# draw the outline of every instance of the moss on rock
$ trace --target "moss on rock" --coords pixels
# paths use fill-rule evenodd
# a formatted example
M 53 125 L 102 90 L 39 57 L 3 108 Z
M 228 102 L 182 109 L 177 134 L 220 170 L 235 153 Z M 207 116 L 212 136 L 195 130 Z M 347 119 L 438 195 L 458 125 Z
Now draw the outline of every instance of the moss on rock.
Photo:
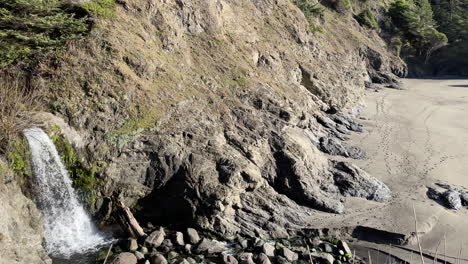
M 15 174 L 20 180 L 20 184 L 24 182 L 25 177 L 30 176 L 30 162 L 29 164 L 30 156 L 30 152 L 28 147 L 27 142 L 24 138 L 16 138 L 11 144 L 11 150 L 8 154 L 8 166 Z
M 64 164 L 68 171 L 69 177 L 72 179 L 74 186 L 80 193 L 89 206 L 93 206 L 95 204 L 97 197 L 97 192 L 96 188 L 99 183 L 99 176 L 98 178 L 99 167 L 97 163 L 93 163 L 90 167 L 85 166 L 84 164 L 77 155 L 72 145 L 66 140 L 64 136 L 60 134 L 60 128 L 54 127 L 50 129 L 52 134 L 51 138 Z

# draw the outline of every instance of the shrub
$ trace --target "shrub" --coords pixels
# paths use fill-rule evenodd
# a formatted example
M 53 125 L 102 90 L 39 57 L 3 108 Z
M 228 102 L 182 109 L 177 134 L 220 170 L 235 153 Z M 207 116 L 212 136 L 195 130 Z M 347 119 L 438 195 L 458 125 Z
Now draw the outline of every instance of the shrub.
M 86 17 L 78 17 L 76 13 L 71 12 L 63 2 L 62 0 L 2 0 L 0 3 L 0 67 L 5 66 L 15 61 L 26 59 L 39 52 L 57 49 L 64 46 L 66 42 L 83 38 L 89 30 L 89 26 L 86 22 Z
M 370 27 L 368 28 L 377 29 L 378 27 L 378 23 L 374 15 L 371 10 L 367 9 L 366 9 L 354 17 L 359 23 L 360 25 Z
M 31 126 L 31 121 L 28 115 L 29 111 L 37 110 L 39 107 L 40 96 L 38 92 L 31 88 L 26 86 L 23 81 L 13 77 L 2 77 L 0 80 L 0 155 L 5 154 L 11 149 L 14 148 L 13 144 L 23 130 L 24 129 Z
M 115 8 L 116 4 L 114 0 L 93 0 L 95 1 L 91 1 L 81 4 L 81 7 L 87 11 L 89 13 L 94 16 L 102 17 L 107 18 L 114 17 L 115 13 L 113 9 Z
M 313 3 L 309 0 L 293 0 L 294 4 L 302 11 L 306 18 L 316 18 L 320 16 L 323 12 L 324 8 L 317 3 Z
M 347 11 L 351 9 L 351 4 L 350 0 L 336 0 L 334 7 L 337 12 L 342 13 L 347 13 Z
M 309 23 L 309 27 L 312 32 L 318 32 L 323 30 L 320 25 L 316 25 L 316 19 L 322 15 L 324 11 L 324 9 L 320 4 L 316 3 L 312 3 L 312 1 L 308 0 L 294 0 L 293 2 L 303 13 Z

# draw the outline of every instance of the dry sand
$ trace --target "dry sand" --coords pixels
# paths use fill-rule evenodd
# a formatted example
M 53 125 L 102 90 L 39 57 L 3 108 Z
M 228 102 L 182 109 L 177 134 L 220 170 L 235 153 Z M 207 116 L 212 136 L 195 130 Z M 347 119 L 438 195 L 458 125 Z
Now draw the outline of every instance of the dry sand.
M 394 200 L 386 205 L 353 198 L 346 200 L 348 211 L 346 215 L 329 218 L 327 223 L 336 226 L 348 226 L 359 225 L 410 236 L 414 230 L 413 204 L 417 211 L 418 225 L 423 251 L 433 252 L 446 233 L 447 241 L 447 255 L 457 257 L 462 245 L 463 249 L 462 258 L 467 259 L 463 263 L 468 263 L 468 210 L 465 208 L 458 211 L 450 210 L 427 197 L 427 188 L 437 183 L 444 183 L 468 188 L 468 80 L 425 80 L 408 79 L 403 81 L 407 90 L 384 89 L 378 92 L 368 91 L 366 98 L 366 107 L 362 114 L 366 132 L 354 136 L 349 143 L 360 147 L 368 154 L 368 159 L 353 162 L 371 174 L 388 184 L 395 196 Z M 376 244 L 367 244 L 372 247 L 379 247 L 413 263 L 422 262 L 414 254 L 411 258 L 409 251 Z M 417 244 L 413 243 L 405 247 L 417 249 Z M 442 242 L 439 251 L 439 256 L 444 251 Z M 452 259 L 448 258 L 450 263 L 457 263 Z

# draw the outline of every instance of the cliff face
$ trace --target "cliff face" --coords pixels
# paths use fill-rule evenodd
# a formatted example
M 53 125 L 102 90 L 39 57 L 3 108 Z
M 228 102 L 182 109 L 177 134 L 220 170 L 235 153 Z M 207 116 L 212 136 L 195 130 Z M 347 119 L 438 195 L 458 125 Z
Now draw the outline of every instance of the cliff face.
M 284 235 L 286 230 L 305 226 L 303 214 L 313 214 L 310 208 L 339 213 L 343 212 L 342 193 L 334 178 L 334 165 L 318 148 L 321 138 L 336 137 L 343 138 L 349 129 L 356 130 L 357 125 L 344 115 L 356 114 L 366 83 L 375 82 L 397 85 L 396 75 L 404 75 L 406 70 L 402 62 L 387 51 L 383 42 L 375 32 L 364 30 L 350 16 L 327 9 L 317 23 L 322 21 L 323 33 L 311 33 L 308 21 L 295 5 L 286 0 L 224 1 L 146 1 L 132 0 L 118 6 L 115 19 L 99 21 L 89 42 L 72 47 L 68 53 L 45 64 L 34 80 L 50 92 L 47 98 L 56 115 L 61 116 L 82 135 L 81 153 L 91 162 L 102 161 L 95 212 L 106 214 L 109 206 L 102 197 L 120 195 L 144 220 L 167 224 L 196 225 L 222 233 L 260 233 L 277 236 Z
M 388 52 L 384 43 L 374 31 L 361 28 L 351 16 L 328 9 L 315 21 L 323 28 L 322 32 L 312 33 L 308 22 L 301 11 L 289 0 L 176 0 L 125 0 L 118 5 L 115 18 L 98 20 L 88 41 L 71 45 L 68 51 L 43 60 L 31 78 L 31 82 L 46 91 L 46 100 L 52 114 L 64 119 L 79 135 L 63 132 L 88 165 L 98 164 L 100 171 L 95 187 L 97 200 L 93 205 L 95 215 L 106 217 L 112 208 L 108 197 L 119 196 L 134 210 L 139 219 L 155 223 L 197 226 L 226 235 L 239 233 L 268 236 L 284 236 L 287 232 L 307 226 L 307 218 L 321 211 L 343 213 L 345 209 L 341 199 L 350 195 L 381 201 L 389 200 L 388 189 L 370 176 L 349 164 L 338 163 L 323 153 L 325 140 L 345 139 L 347 133 L 361 129 L 350 117 L 358 112 L 365 87 L 373 82 L 398 86 L 397 75 L 404 75 L 407 69 L 400 59 Z M 349 186 L 350 177 L 366 186 Z
M 1 214 L 0 221 L 0 264 L 21 263 L 36 263 L 40 264 L 51 263 L 42 246 L 43 232 L 42 223 L 42 219 L 39 212 L 34 203 L 23 195 L 19 186 L 15 183 L 13 174 L 5 168 L 5 164 L 0 161 L 0 210 Z

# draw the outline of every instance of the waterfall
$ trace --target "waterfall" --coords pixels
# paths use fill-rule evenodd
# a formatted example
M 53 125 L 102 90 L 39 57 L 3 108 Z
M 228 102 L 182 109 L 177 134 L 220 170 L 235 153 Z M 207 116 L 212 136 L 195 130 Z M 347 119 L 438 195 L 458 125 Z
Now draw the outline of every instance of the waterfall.
M 85 210 L 78 200 L 65 166 L 63 164 L 53 143 L 46 133 L 40 129 L 36 128 L 33 128 L 24 130 L 24 134 L 28 140 L 32 156 L 32 161 L 33 171 L 37 181 L 36 189 L 37 193 L 38 204 L 43 214 L 45 223 L 44 227 L 45 247 L 49 255 L 67 258 L 74 254 L 84 253 L 90 251 L 107 242 L 104 236 L 98 232 Z

